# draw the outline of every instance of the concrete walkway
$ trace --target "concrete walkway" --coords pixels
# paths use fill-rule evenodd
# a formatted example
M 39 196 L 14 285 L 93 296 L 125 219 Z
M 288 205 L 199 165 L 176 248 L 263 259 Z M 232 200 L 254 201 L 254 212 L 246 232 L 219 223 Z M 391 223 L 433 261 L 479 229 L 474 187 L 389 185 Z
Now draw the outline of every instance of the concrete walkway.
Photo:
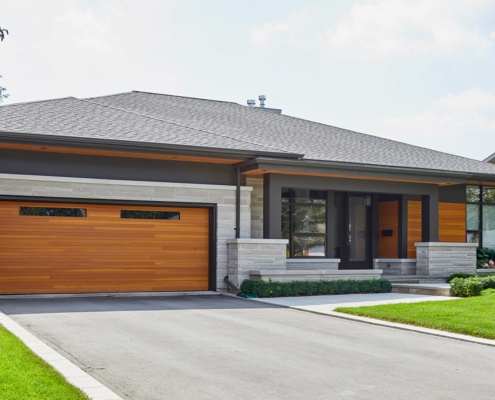
M 443 337 L 491 346 L 495 347 L 495 340 L 491 340 L 426 328 L 403 324 L 395 323 L 341 313 L 333 311 L 339 307 L 355 307 L 402 303 L 412 303 L 428 301 L 455 301 L 460 299 L 456 297 L 436 296 L 412 294 L 400 293 L 380 293 L 378 294 L 360 294 L 338 295 L 310 296 L 267 298 L 249 299 L 253 301 L 315 313 L 382 326 L 418 332 L 431 335 Z

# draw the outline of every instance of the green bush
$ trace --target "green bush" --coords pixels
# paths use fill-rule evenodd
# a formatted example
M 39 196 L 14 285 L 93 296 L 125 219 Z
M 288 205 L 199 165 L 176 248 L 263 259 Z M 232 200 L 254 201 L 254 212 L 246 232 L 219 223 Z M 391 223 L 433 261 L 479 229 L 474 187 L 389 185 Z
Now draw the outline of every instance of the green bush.
M 362 293 L 382 293 L 391 292 L 392 288 L 391 284 L 388 280 L 382 279 L 374 280 L 353 280 L 313 281 L 272 282 L 271 280 L 267 282 L 260 280 L 247 280 L 243 281 L 240 288 L 243 293 L 255 295 L 259 297 L 282 297 L 301 296 L 320 295 L 339 294 Z
M 455 278 L 461 278 L 463 279 L 476 276 L 475 274 L 471 274 L 460 272 L 462 273 L 456 273 L 452 274 L 448 277 L 447 282 L 449 283 Z
M 476 264 L 477 268 L 483 268 L 484 264 L 489 262 L 491 260 L 495 260 L 495 250 L 486 247 L 482 247 L 477 249 L 477 262 Z
M 459 297 L 464 297 L 479 296 L 483 290 L 488 289 L 495 289 L 495 277 L 492 276 L 480 277 L 475 276 L 466 278 L 457 277 L 451 280 L 450 282 L 452 294 Z

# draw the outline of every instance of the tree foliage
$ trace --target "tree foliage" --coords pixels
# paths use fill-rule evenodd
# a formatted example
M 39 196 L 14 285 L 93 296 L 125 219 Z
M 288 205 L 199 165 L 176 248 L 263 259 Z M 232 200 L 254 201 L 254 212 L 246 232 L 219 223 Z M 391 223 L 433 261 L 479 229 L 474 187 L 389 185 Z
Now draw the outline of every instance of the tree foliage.
M 9 94 L 5 93 L 6 89 L 5 87 L 0 86 L 0 103 L 4 100 L 2 99 L 9 97 Z M 8 30 L 0 27 L 0 41 L 3 41 L 5 37 L 5 35 L 7 35 L 9 34 Z M 0 74 L 0 78 L 2 77 Z
M 7 29 L 4 29 L 0 27 L 0 41 L 3 41 L 5 37 L 5 35 L 8 35 L 9 33 Z

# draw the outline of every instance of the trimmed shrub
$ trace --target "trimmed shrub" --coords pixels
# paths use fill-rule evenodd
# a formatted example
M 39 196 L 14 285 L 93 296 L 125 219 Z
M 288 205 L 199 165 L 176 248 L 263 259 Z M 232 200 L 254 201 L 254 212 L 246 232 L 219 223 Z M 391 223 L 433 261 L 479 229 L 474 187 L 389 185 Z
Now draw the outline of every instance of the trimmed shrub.
M 464 297 L 479 296 L 483 290 L 488 289 L 495 289 L 495 277 L 491 276 L 481 277 L 473 277 L 463 278 L 459 277 L 455 278 L 450 281 L 451 289 L 453 295 L 460 297 Z
M 390 281 L 383 279 L 378 279 L 374 280 L 358 280 L 306 281 L 278 282 L 255 280 L 247 280 L 243 281 L 240 288 L 242 292 L 260 297 L 284 297 L 301 296 L 358 293 L 384 293 L 391 292 L 392 288 Z
M 448 277 L 447 282 L 449 283 L 455 278 L 461 278 L 463 279 L 471 277 L 475 277 L 477 275 L 473 274 L 464 273 L 460 272 L 462 273 L 456 273 L 452 274 Z

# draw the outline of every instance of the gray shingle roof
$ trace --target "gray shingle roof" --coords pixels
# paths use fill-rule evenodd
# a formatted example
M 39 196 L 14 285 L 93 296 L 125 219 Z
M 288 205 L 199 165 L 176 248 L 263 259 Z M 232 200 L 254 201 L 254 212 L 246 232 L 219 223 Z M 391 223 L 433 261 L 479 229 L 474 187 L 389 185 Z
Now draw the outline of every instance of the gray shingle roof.
M 211 147 L 232 150 L 305 154 L 304 159 L 373 165 L 428 169 L 470 173 L 495 174 L 495 165 L 407 144 L 284 115 L 272 113 L 234 103 L 141 92 L 132 92 L 85 99 L 66 98 L 55 100 L 0 106 L 0 131 L 31 133 L 43 135 L 55 135 L 92 139 L 107 139 L 138 142 Z

